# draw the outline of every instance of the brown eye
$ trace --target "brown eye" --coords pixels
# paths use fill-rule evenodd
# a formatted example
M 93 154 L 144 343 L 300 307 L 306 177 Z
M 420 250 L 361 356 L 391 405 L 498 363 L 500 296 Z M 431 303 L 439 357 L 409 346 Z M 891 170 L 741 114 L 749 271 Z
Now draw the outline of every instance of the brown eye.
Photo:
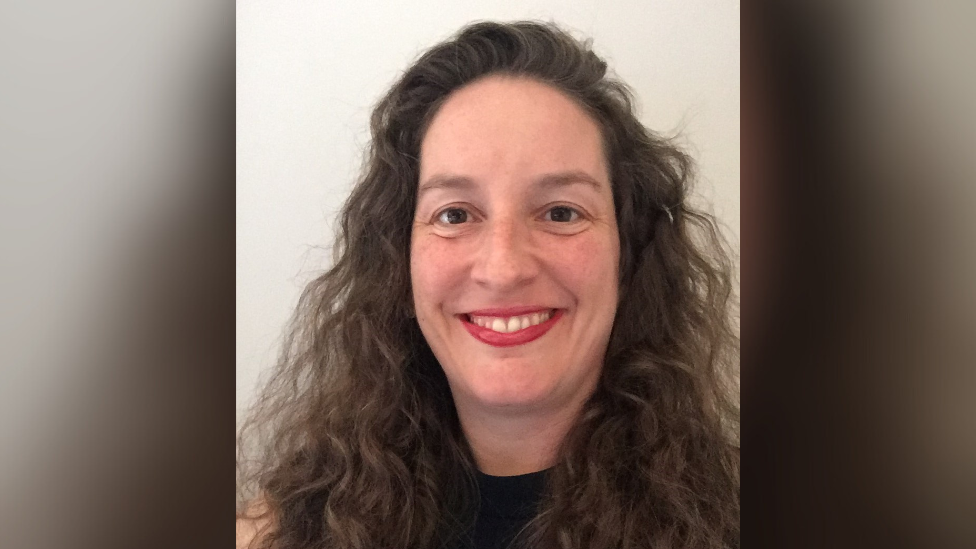
M 575 210 L 569 207 L 563 206 L 557 206 L 547 211 L 547 219 L 556 222 L 565 223 L 574 221 L 579 218 L 579 213 Z
M 467 222 L 468 215 L 465 210 L 458 208 L 450 208 L 443 211 L 438 217 L 438 221 L 447 224 L 459 224 Z

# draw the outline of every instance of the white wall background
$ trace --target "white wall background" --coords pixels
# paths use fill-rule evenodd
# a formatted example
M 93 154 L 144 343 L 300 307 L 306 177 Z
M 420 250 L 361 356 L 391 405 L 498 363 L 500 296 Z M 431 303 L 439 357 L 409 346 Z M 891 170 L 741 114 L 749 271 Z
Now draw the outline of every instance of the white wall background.
M 305 283 L 330 264 L 333 221 L 361 165 L 361 151 L 368 139 L 367 122 L 371 107 L 418 54 L 474 20 L 542 19 L 555 21 L 594 41 L 594 48 L 633 89 L 641 107 L 641 119 L 648 127 L 666 133 L 681 131 L 682 142 L 699 164 L 698 192 L 720 217 L 737 251 L 739 239 L 739 1 L 724 0 L 511 0 L 484 2 L 440 0 L 416 2 L 365 0 L 296 1 L 292 0 L 239 0 L 237 7 L 237 416 L 251 399 L 259 379 L 275 362 L 284 327 Z

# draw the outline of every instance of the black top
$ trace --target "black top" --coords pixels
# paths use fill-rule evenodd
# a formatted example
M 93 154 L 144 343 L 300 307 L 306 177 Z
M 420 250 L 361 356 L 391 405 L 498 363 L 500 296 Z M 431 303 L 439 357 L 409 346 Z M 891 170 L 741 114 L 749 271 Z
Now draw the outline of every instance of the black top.
M 522 529 L 535 515 L 545 487 L 546 470 L 522 475 L 505 477 L 491 476 L 478 471 L 477 478 L 480 494 L 480 507 L 471 538 L 475 549 L 506 549 Z

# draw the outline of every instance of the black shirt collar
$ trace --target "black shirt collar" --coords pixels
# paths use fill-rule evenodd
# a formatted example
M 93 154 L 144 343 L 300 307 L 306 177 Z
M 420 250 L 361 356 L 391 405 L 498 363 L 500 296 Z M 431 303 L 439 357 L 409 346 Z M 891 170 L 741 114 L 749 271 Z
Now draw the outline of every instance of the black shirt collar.
M 477 478 L 481 499 L 481 512 L 499 517 L 510 518 L 523 518 L 535 515 L 537 506 L 543 495 L 548 470 L 537 472 L 513 476 L 491 476 L 478 471 Z

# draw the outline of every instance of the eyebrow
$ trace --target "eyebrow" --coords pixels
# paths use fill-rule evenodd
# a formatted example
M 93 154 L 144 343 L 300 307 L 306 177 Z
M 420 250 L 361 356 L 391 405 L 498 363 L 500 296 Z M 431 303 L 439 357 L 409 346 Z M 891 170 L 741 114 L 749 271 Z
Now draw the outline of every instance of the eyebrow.
M 538 186 L 548 188 L 559 187 L 563 187 L 576 184 L 584 184 L 592 187 L 598 191 L 605 185 L 583 171 L 569 171 L 545 175 L 536 182 Z
M 584 184 L 598 191 L 605 185 L 583 171 L 567 171 L 548 174 L 544 175 L 536 180 L 534 184 L 545 189 L 563 187 L 578 184 Z M 418 198 L 427 192 L 437 189 L 468 189 L 475 186 L 475 181 L 469 177 L 445 174 L 432 176 L 419 185 Z
M 427 192 L 438 189 L 465 189 L 473 187 L 476 183 L 472 179 L 467 177 L 454 175 L 436 175 L 429 178 L 424 182 L 420 184 L 418 191 L 418 198 Z

